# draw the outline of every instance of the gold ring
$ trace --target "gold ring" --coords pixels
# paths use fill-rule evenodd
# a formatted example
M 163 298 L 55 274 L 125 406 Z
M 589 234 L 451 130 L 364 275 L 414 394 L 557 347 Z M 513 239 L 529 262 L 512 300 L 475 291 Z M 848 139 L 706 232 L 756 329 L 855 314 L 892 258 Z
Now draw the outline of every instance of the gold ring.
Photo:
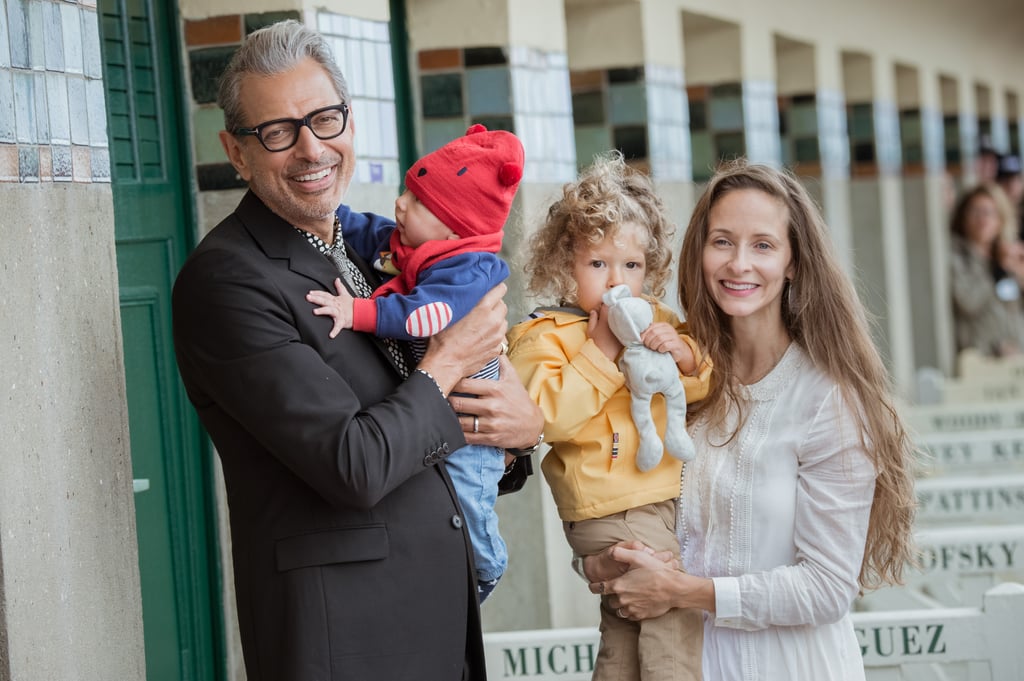
M 472 431 L 474 434 L 479 432 L 479 420 L 478 416 L 473 415 L 473 429 Z

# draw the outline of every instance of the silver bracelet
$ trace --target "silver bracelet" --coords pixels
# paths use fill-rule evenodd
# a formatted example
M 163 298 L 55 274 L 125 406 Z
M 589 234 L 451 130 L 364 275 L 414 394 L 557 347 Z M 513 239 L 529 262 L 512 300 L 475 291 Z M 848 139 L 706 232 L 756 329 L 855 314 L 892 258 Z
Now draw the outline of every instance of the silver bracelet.
M 416 368 L 415 371 L 423 375 L 429 379 L 437 388 L 443 399 L 447 400 L 447 397 L 437 381 L 429 372 L 420 368 Z

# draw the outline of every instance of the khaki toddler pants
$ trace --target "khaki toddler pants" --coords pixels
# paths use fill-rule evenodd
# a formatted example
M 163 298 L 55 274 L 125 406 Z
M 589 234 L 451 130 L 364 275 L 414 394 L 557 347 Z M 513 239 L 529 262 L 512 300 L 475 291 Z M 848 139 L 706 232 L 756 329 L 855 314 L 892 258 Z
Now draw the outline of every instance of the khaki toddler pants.
M 703 636 L 703 612 L 698 609 L 672 609 L 660 617 L 637 622 L 620 618 L 608 604 L 607 596 L 601 596 L 600 645 L 592 681 L 701 681 L 701 651 Z M 668 500 L 599 518 L 562 523 L 567 539 L 575 554 L 582 556 L 593 555 L 620 541 L 639 540 L 656 551 L 670 550 L 678 555 L 679 547 L 675 532 L 675 500 Z

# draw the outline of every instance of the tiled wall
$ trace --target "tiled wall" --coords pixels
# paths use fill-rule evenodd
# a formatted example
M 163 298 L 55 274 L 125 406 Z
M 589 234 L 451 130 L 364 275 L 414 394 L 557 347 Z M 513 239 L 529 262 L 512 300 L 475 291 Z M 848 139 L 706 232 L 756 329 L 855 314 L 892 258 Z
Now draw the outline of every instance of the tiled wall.
M 364 20 L 326 12 L 317 12 L 316 27 L 326 37 L 347 80 L 352 101 L 353 116 L 358 119 L 356 182 L 398 186 L 400 182 L 396 126 L 395 96 L 388 25 L 384 22 Z M 217 136 L 223 128 L 223 114 L 216 104 L 216 90 L 219 77 L 244 36 L 263 26 L 288 18 L 302 20 L 297 12 L 221 16 L 185 23 L 185 37 L 193 102 L 194 156 L 196 160 L 198 184 L 201 191 L 241 188 L 245 185 L 225 158 Z
M 566 54 L 521 47 L 485 46 L 480 47 L 423 50 L 417 54 L 419 101 L 418 117 L 421 124 L 421 152 L 426 153 L 463 134 L 470 125 L 480 123 L 491 129 L 501 129 L 516 133 L 523 142 L 527 160 L 523 179 L 528 182 L 565 182 L 575 175 L 576 146 L 573 139 L 572 108 Z
M 110 182 L 110 168 L 99 28 L 95 1 L 4 0 L 5 21 L 0 22 L 0 182 L 30 183 L 49 182 Z

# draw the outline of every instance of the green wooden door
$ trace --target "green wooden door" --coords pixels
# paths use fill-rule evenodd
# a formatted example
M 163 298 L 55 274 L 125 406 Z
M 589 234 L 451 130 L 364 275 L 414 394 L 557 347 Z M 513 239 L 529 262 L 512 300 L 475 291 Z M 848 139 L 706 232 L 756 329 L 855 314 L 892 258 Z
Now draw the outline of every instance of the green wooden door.
M 181 120 L 181 79 L 178 72 L 175 6 L 163 0 L 99 0 L 99 5 L 107 103 L 121 312 L 137 524 L 148 681 L 200 681 L 223 678 L 213 512 L 210 500 L 209 459 L 199 425 L 178 379 L 172 347 L 170 297 L 173 280 L 188 251 L 193 233 L 186 159 L 187 140 Z

